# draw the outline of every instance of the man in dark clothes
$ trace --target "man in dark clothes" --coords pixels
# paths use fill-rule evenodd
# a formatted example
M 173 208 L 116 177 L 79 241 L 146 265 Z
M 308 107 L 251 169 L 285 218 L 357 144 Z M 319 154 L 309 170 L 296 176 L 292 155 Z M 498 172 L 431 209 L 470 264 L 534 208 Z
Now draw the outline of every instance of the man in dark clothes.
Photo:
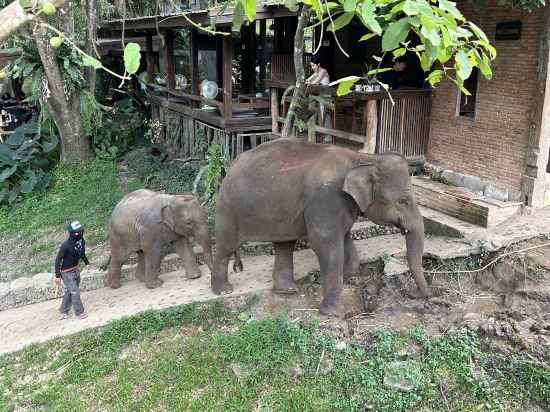
M 378 76 L 379 81 L 388 85 L 392 89 L 397 89 L 400 87 L 401 79 L 402 74 L 406 67 L 407 61 L 406 57 L 399 57 L 395 59 L 394 65 L 392 69 L 381 73 Z
M 86 265 L 89 271 L 91 267 L 85 253 L 85 243 L 83 236 L 84 227 L 79 221 L 74 221 L 68 225 L 69 237 L 61 246 L 55 261 L 55 284 L 60 285 L 62 279 L 66 287 L 66 291 L 60 307 L 61 319 L 66 319 L 70 317 L 69 311 L 72 305 L 74 308 L 75 314 L 78 318 L 83 319 L 87 317 L 80 296 L 79 286 L 80 282 L 80 272 L 78 265 L 81 258 Z

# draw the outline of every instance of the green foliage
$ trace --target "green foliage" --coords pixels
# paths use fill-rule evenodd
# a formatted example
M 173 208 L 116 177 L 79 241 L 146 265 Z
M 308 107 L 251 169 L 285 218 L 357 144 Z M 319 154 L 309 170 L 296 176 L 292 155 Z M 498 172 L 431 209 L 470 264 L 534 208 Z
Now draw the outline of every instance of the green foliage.
M 528 410 L 533 402 L 548 403 L 548 366 L 519 360 L 503 366 L 487 366 L 490 355 L 482 353 L 474 336 L 460 333 L 429 338 L 424 327 L 418 325 L 403 333 L 385 329 L 377 330 L 368 344 L 344 342 L 320 331 L 318 319 L 312 318 L 299 325 L 285 314 L 254 321 L 256 297 L 243 303 L 226 304 L 222 299 L 209 303 L 178 306 L 158 311 L 152 310 L 114 321 L 102 327 L 87 330 L 68 337 L 30 346 L 21 351 L 0 357 L 0 400 L 7 410 L 39 404 L 47 410 L 87 410 L 97 406 L 114 410 L 176 410 L 199 411 L 268 410 L 313 411 L 429 411 Z M 494 376 L 490 385 L 488 375 Z
M 203 204 L 207 203 L 210 199 L 214 198 L 215 199 L 221 183 L 221 175 L 223 170 L 227 168 L 228 164 L 227 159 L 222 152 L 222 147 L 219 145 L 211 145 L 206 156 L 207 164 L 201 168 L 196 177 L 193 187 L 193 193 L 203 200 Z M 198 193 L 199 183 L 202 179 L 204 185 L 204 189 L 202 195 Z
M 78 219 L 86 224 L 88 228 L 88 235 L 98 232 L 102 232 L 104 237 L 100 240 L 105 240 L 106 236 L 105 230 L 113 208 L 125 194 L 143 186 L 138 182 L 129 180 L 118 182 L 119 171 L 113 163 L 100 160 L 95 160 L 87 163 L 77 162 L 66 165 L 57 165 L 51 174 L 52 180 L 48 189 L 43 193 L 33 193 L 11 214 L 7 206 L 0 207 L 0 237 L 11 237 L 16 233 L 26 239 L 35 239 L 36 234 L 49 229 L 64 228 L 70 219 Z
M 49 98 L 49 89 L 45 80 L 42 64 L 36 45 L 32 40 L 22 39 L 18 39 L 16 45 L 22 49 L 21 57 L 15 61 L 14 69 L 11 76 L 15 79 L 25 79 L 32 78 L 32 84 L 26 85 L 29 92 L 26 101 L 40 101 L 44 107 L 44 100 Z M 83 66 L 81 55 L 66 43 L 62 43 L 55 51 L 59 68 L 62 76 L 67 88 L 67 92 L 72 92 L 83 87 L 84 81 L 82 66 Z
M 129 152 L 124 159 L 130 170 L 142 180 L 146 183 L 147 187 L 153 190 L 164 190 L 170 194 L 178 194 L 191 193 L 193 189 L 193 183 L 201 167 L 200 163 L 194 162 L 189 162 L 182 165 L 178 162 L 163 162 L 164 155 L 158 156 L 152 156 L 150 147 L 146 147 Z
M 101 159 L 108 160 L 113 160 L 118 156 L 126 151 L 129 143 L 137 135 L 143 135 L 143 127 L 139 114 L 144 115 L 144 113 L 139 113 L 138 104 L 135 103 L 130 95 L 118 101 L 111 107 L 100 104 L 90 92 L 86 90 L 82 90 L 81 95 L 81 105 L 80 110 L 82 115 L 85 131 L 92 143 L 92 148 L 96 156 Z
M 136 43 L 130 42 L 125 46 L 124 51 L 124 62 L 125 70 L 130 74 L 136 73 L 139 68 L 140 61 L 141 57 L 140 50 L 140 45 Z
M 32 122 L 18 127 L 13 134 L 8 137 L 4 143 L 0 143 L 0 204 L 12 203 L 34 191 L 42 191 L 49 185 L 51 177 L 48 173 L 55 163 L 58 154 L 56 150 L 59 140 L 55 134 L 49 134 L 41 133 L 36 122 Z

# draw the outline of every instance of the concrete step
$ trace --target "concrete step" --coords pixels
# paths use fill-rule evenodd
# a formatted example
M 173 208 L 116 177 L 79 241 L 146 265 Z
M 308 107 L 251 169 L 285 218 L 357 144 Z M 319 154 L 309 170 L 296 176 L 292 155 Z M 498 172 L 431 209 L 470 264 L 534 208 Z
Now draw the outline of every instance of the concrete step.
M 476 224 L 466 222 L 457 218 L 427 207 L 419 205 L 419 208 L 424 220 L 425 232 L 428 235 L 441 236 L 455 238 L 465 238 L 470 236 L 470 235 L 483 232 L 486 229 Z
M 455 217 L 463 221 L 477 225 L 486 228 L 495 226 L 500 223 L 521 211 L 523 206 L 521 202 L 505 202 L 479 195 L 462 188 L 452 186 L 431 180 L 428 176 L 419 176 L 410 178 L 414 188 L 418 203 L 431 209 L 442 212 L 450 216 Z

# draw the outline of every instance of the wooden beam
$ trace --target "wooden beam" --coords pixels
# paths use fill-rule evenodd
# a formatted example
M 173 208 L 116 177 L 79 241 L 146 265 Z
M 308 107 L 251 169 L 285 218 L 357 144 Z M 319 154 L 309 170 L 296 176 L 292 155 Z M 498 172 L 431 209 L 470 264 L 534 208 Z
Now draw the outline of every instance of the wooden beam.
M 259 47 L 260 55 L 260 63 L 259 61 L 260 66 L 259 81 L 260 92 L 264 93 L 265 91 L 266 64 L 266 21 L 261 19 L 260 24 L 260 40 L 259 38 L 260 43 Z
M 168 29 L 165 33 L 165 45 L 164 49 L 165 57 L 165 67 L 166 87 L 170 90 L 175 90 L 175 69 L 174 46 L 174 32 Z
M 219 87 L 223 87 L 223 43 L 223 36 L 218 35 L 217 37 L 216 35 L 216 57 L 217 61 L 216 64 L 217 82 L 219 86 Z
M 248 83 L 247 92 L 252 94 L 256 93 L 256 34 L 256 21 L 249 23 L 248 32 L 248 42 L 247 46 L 248 50 L 249 68 Z
M 279 133 L 279 127 L 277 119 L 279 116 L 279 106 L 278 101 L 279 89 L 275 88 L 271 88 L 270 90 L 271 98 L 271 106 L 272 128 L 272 132 L 275 133 Z
M 199 85 L 200 80 L 199 79 L 198 56 L 198 30 L 193 28 L 190 32 L 190 75 L 191 89 L 191 93 L 196 95 L 200 94 Z
M 147 73 L 147 79 L 146 83 L 153 83 L 154 79 L 154 64 L 153 41 L 153 32 L 147 31 L 146 34 L 146 51 Z
M 230 119 L 232 116 L 232 72 L 233 50 L 233 40 L 231 36 L 223 36 L 222 42 L 223 56 L 223 92 L 224 90 L 223 99 L 224 104 L 223 117 L 225 119 Z

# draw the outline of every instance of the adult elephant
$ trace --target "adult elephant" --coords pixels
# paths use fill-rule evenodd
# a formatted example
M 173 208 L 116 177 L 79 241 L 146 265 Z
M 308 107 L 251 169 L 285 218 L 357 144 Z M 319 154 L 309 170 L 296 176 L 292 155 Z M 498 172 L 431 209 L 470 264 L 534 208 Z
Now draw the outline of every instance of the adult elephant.
M 245 241 L 270 241 L 274 243 L 275 259 L 273 273 L 274 291 L 282 293 L 291 293 L 297 290 L 293 275 L 293 250 L 297 239 L 308 238 L 319 260 L 324 298 L 320 306 L 320 312 L 327 315 L 343 316 L 344 312 L 341 296 L 344 275 L 355 273 L 359 267 L 360 259 L 349 232 L 360 213 L 377 224 L 397 226 L 406 237 L 408 263 L 417 287 L 410 295 L 416 299 L 426 294 L 427 286 L 422 269 L 424 230 L 423 219 L 419 211 L 409 177 L 407 160 L 399 154 L 367 155 L 340 147 L 287 139 L 280 139 L 262 145 L 239 156 L 230 167 L 220 189 L 216 207 L 216 234 L 217 249 L 212 271 L 211 284 L 214 293 L 221 294 L 233 292 L 228 279 L 227 267 L 230 256 Z
M 211 235 L 208 226 L 205 212 L 196 198 L 190 195 L 169 195 L 142 189 L 128 194 L 118 203 L 112 213 L 109 230 L 111 251 L 111 262 L 107 278 L 107 285 L 114 289 L 120 287 L 120 279 L 121 267 L 127 260 L 131 252 L 137 251 L 138 263 L 136 277 L 140 280 L 145 282 L 147 288 L 156 288 L 163 283 L 158 277 L 162 255 L 162 248 L 164 244 L 171 244 L 174 249 L 182 258 L 187 278 L 194 278 L 202 276 L 188 238 L 193 237 L 197 238 L 202 246 L 205 259 L 208 267 L 212 269 L 212 256 Z

